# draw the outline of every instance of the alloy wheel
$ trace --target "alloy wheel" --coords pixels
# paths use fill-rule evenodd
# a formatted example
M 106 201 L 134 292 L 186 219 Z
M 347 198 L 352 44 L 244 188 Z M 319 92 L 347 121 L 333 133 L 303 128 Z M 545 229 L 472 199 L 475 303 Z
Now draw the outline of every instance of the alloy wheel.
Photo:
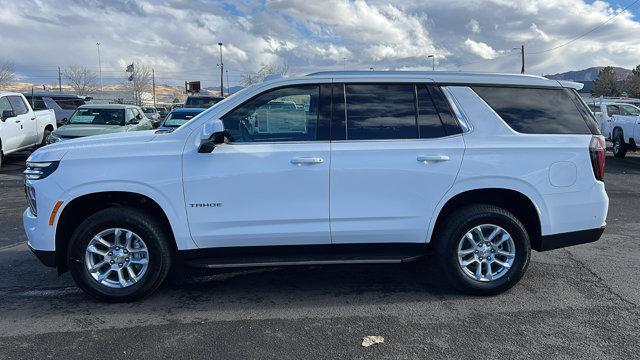
M 493 281 L 500 278 L 509 272 L 513 264 L 516 254 L 515 244 L 510 234 L 504 229 L 499 226 L 491 224 L 483 224 L 475 227 L 468 231 L 460 240 L 458 244 L 457 251 L 458 263 L 464 274 L 474 280 L 485 282 Z

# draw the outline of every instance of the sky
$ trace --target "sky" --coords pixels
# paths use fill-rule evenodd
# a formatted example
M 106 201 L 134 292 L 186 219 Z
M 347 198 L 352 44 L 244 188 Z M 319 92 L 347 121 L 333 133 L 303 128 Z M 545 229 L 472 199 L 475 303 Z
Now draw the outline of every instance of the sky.
M 179 84 L 187 80 L 202 80 L 205 87 L 219 84 L 219 42 L 223 43 L 223 61 L 232 85 L 237 85 L 243 73 L 251 73 L 268 64 L 288 64 L 290 74 L 299 75 L 322 70 L 386 70 L 431 70 L 431 55 L 435 55 L 435 70 L 502 72 L 520 72 L 520 46 L 525 45 L 527 73 L 541 75 L 607 65 L 630 68 L 640 64 L 640 0 L 625 12 L 620 11 L 634 0 L 602 1 L 568 0 L 399 0 L 395 1 L 293 0 L 104 0 L 0 0 L 0 61 L 12 62 L 20 80 L 36 83 L 56 83 L 58 69 L 73 65 L 86 66 L 97 73 L 101 67 L 104 84 L 123 82 L 126 77 L 125 66 L 133 61 L 154 68 L 157 83 Z M 599 26 L 597 30 L 565 46 L 561 45 Z M 618 12 L 617 17 L 605 25 L 601 24 Z M 96 42 L 100 43 L 100 67 Z

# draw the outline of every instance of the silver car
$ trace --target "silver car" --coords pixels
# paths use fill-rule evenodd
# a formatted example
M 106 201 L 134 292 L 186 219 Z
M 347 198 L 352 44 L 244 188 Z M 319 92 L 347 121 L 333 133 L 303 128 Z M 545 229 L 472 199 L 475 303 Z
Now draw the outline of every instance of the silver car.
M 80 137 L 105 134 L 153 129 L 152 121 L 146 117 L 144 113 L 140 107 L 133 105 L 111 104 L 94 104 L 80 106 L 63 126 L 51 133 L 47 140 L 48 144 Z

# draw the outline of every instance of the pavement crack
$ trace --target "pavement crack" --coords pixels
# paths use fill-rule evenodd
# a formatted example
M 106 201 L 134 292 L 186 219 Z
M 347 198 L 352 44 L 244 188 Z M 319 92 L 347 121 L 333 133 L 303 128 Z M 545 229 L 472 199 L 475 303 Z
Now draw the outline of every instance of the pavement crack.
M 568 248 L 561 249 L 566 252 L 571 260 L 576 263 L 583 268 L 595 279 L 598 286 L 599 286 L 607 292 L 611 294 L 618 300 L 634 308 L 638 308 L 638 304 L 626 298 L 612 289 L 601 276 L 591 269 L 588 265 L 573 254 Z

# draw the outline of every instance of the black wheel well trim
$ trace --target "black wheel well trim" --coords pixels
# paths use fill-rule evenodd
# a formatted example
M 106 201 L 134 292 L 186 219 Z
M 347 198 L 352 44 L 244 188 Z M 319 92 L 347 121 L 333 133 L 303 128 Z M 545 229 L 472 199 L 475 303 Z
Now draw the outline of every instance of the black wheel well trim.
M 65 205 L 60 213 L 55 231 L 55 262 L 59 275 L 67 271 L 66 252 L 67 254 L 67 245 L 74 231 L 81 222 L 99 211 L 118 206 L 126 206 L 140 209 L 148 212 L 156 216 L 165 229 L 170 238 L 171 246 L 175 252 L 177 249 L 174 233 L 167 215 L 163 208 L 152 198 L 141 193 L 124 191 L 103 191 L 80 195 L 72 199 Z
M 430 239 L 430 243 L 437 241 L 438 233 L 448 215 L 461 208 L 472 205 L 492 205 L 500 207 L 512 213 L 522 222 L 526 229 L 530 238 L 531 247 L 533 250 L 540 251 L 542 246 L 541 224 L 539 210 L 535 203 L 530 197 L 519 191 L 506 188 L 481 188 L 463 191 L 450 198 L 440 210 L 437 216 Z
M 47 124 L 44 129 L 46 130 L 53 131 L 54 129 L 53 130 L 53 125 L 49 124 Z

